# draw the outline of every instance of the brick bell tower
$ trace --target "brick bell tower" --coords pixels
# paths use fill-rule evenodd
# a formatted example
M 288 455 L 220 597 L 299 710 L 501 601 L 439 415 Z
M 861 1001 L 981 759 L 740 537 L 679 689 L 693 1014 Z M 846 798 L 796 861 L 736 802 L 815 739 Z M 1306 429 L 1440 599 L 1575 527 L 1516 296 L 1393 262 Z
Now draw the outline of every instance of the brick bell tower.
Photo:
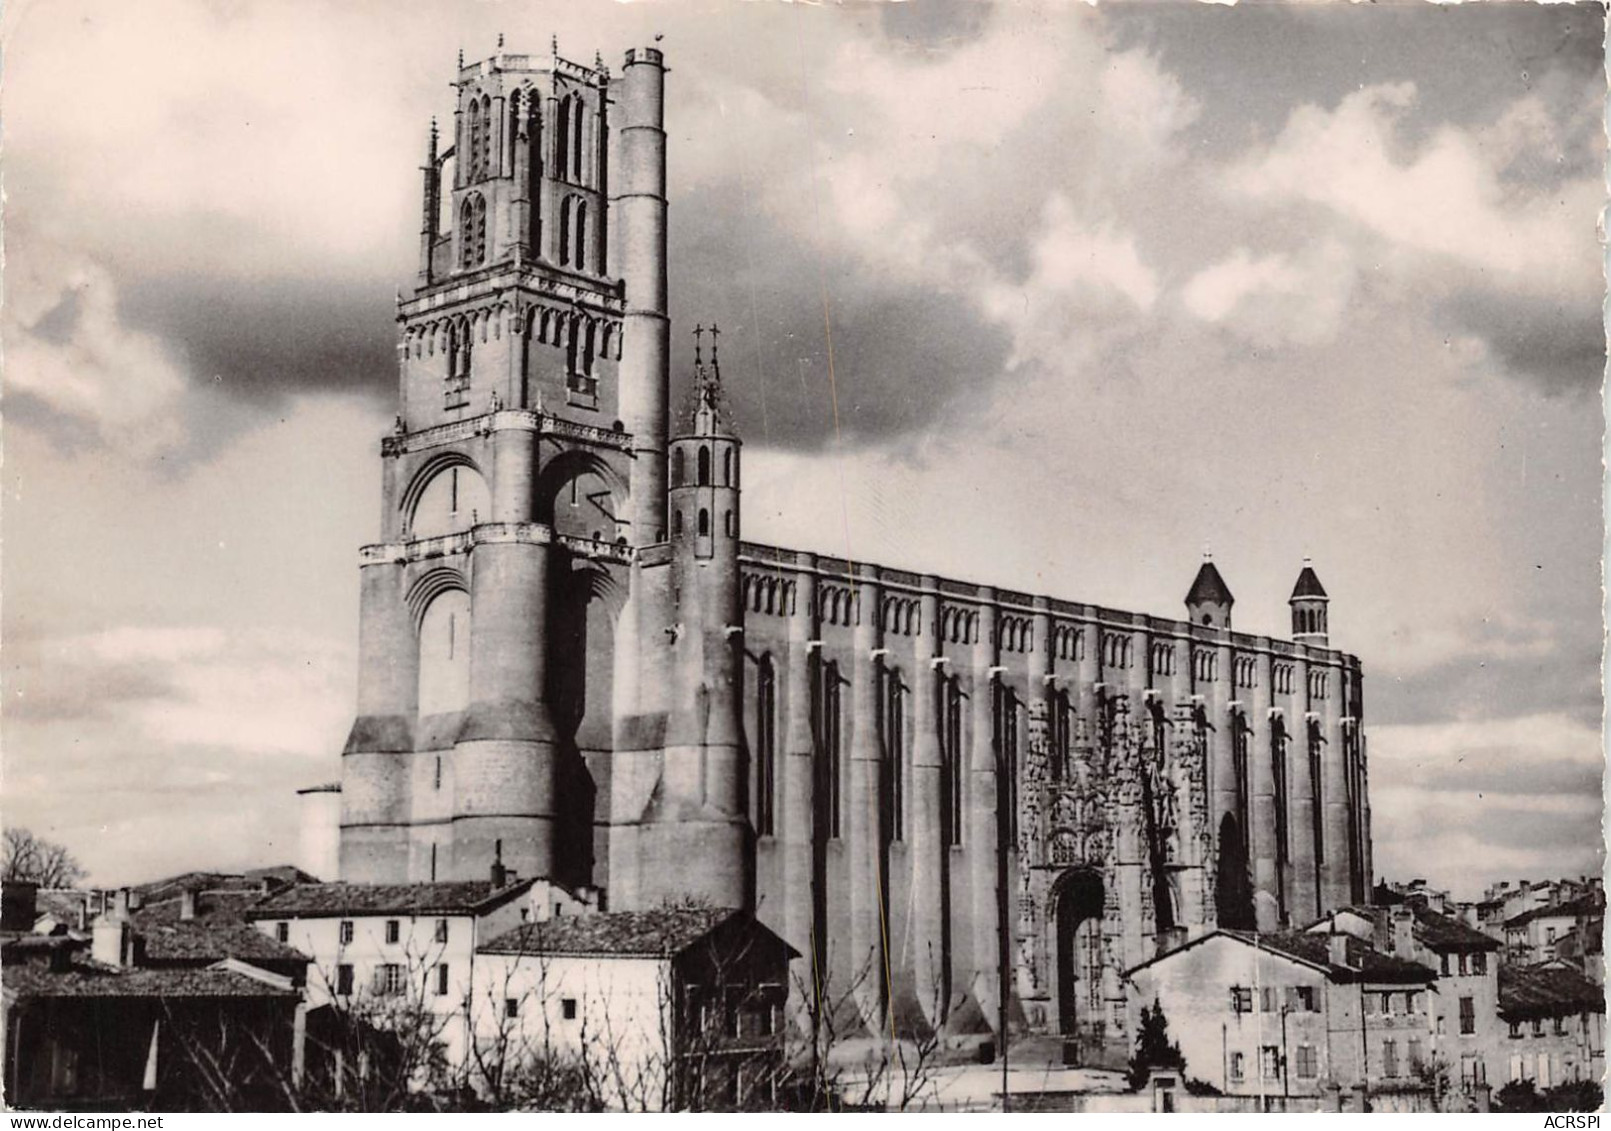
M 548 55 L 506 54 L 501 39 L 496 55 L 456 69 L 456 108 L 448 137 L 432 122 L 425 152 L 418 275 L 398 306 L 399 409 L 393 433 L 383 440 L 382 542 L 362 549 L 359 681 L 356 718 L 343 754 L 340 871 L 344 881 L 387 882 L 485 878 L 497 856 L 514 873 L 592 883 L 594 760 L 609 755 L 611 635 L 632 548 L 666 538 L 668 351 L 663 60 L 656 49 L 628 52 L 622 74 Z

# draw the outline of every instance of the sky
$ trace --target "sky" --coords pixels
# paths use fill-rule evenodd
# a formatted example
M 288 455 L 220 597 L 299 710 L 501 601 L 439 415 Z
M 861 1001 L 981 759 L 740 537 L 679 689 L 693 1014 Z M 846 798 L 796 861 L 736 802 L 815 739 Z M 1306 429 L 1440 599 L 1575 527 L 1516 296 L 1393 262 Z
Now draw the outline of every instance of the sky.
M 420 164 L 430 115 L 449 115 L 455 55 L 548 49 L 618 67 L 625 49 L 656 42 L 667 55 L 674 368 L 682 379 L 692 323 L 721 323 L 724 376 L 745 438 L 747 537 L 1159 615 L 1175 615 L 1206 548 L 1234 591 L 1239 630 L 1286 635 L 1288 593 L 1306 555 L 1330 591 L 1332 643 L 1363 658 L 1376 864 L 1386 878 L 1424 877 L 1470 898 L 1495 880 L 1601 871 L 1602 400 L 1603 7 L 1587 5 L 1292 5 L 678 2 L 529 4 L 262 0 L 18 0 L 4 12 L 4 447 L 0 579 L 2 817 L 68 845 L 103 884 L 285 861 L 296 854 L 296 788 L 334 779 L 354 704 L 358 547 L 378 534 L 380 438 L 395 412 L 394 301 L 416 269 Z

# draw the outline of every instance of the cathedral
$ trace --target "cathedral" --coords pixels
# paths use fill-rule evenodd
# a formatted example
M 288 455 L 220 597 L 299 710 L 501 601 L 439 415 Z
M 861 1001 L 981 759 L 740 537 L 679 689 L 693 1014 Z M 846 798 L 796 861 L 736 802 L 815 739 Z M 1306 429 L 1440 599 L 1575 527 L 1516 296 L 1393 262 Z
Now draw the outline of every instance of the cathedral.
M 690 403 L 673 410 L 667 264 L 665 61 L 656 47 L 627 51 L 621 70 L 499 49 L 493 57 L 458 67 L 452 132 L 432 126 L 424 164 L 418 275 L 398 304 L 398 418 L 382 444 L 382 541 L 362 548 L 358 705 L 341 761 L 339 878 L 371 884 L 486 878 L 490 868 L 557 881 L 614 911 L 689 899 L 749 908 L 801 952 L 803 976 L 846 996 L 868 1031 L 983 1033 L 1000 1022 L 1113 1047 L 1124 1039 L 1123 971 L 1204 928 L 1297 925 L 1368 896 L 1371 862 L 1360 661 L 1329 646 L 1327 592 L 1306 562 L 1290 595 L 1291 641 L 1234 632 L 1232 593 L 1212 561 L 1203 561 L 1176 620 L 743 540 L 742 440 L 723 398 L 718 339 L 697 338 Z

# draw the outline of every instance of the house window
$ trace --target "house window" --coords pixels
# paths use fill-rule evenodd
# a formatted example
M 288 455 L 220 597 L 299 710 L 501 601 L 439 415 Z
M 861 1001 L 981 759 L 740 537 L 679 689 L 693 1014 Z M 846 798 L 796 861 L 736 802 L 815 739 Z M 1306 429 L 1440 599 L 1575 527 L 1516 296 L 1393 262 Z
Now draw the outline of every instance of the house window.
M 1412 991 L 1405 994 L 1404 1001 L 1406 1014 L 1415 1014 L 1418 1010 L 1418 999 L 1417 994 Z
M 350 964 L 341 964 L 336 967 L 336 995 L 341 996 L 349 996 L 353 993 L 354 979 L 354 967 Z
M 1265 986 L 1260 988 L 1260 1011 L 1266 1013 L 1278 1012 L 1278 1002 L 1277 987 Z
M 1458 972 L 1461 976 L 1465 976 L 1469 974 L 1468 965 L 1468 955 L 1462 952 L 1458 957 Z
M 1230 990 L 1231 1005 L 1232 1011 L 1239 1014 L 1252 1012 L 1253 1007 L 1252 1000 L 1252 988 L 1240 986 L 1232 986 Z
M 1470 970 L 1473 975 L 1486 975 L 1486 953 L 1478 951 L 1471 954 L 1470 959 Z
M 435 924 L 434 941 L 439 944 L 447 944 L 449 937 L 449 921 L 445 918 L 438 918 Z
M 340 922 L 338 930 L 338 937 L 340 945 L 347 945 L 353 943 L 354 933 L 354 926 L 352 921 L 344 920 Z
M 1522 1030 L 1520 1021 L 1513 1020 L 1509 1022 L 1509 1037 L 1513 1039 L 1518 1039 L 1522 1037 Z
M 1294 988 L 1294 993 L 1296 1001 L 1296 1010 L 1304 1012 L 1314 1012 L 1318 1010 L 1315 987 L 1309 986 L 1299 986 Z
M 1264 1080 L 1269 1081 L 1279 1080 L 1280 1074 L 1280 1054 L 1278 1046 L 1266 1045 L 1261 1047 L 1260 1053 L 1261 1075 Z
M 1445 977 L 1451 976 L 1452 971 L 1451 966 L 1451 955 L 1446 952 L 1440 955 L 1440 963 L 1441 975 Z
M 1460 1031 L 1461 1035 L 1470 1035 L 1475 1033 L 1475 1018 L 1474 997 L 1467 997 L 1459 998 L 1459 1011 Z
M 575 1020 L 578 1012 L 577 1003 L 577 999 L 568 997 L 562 999 L 561 1005 L 562 1009 L 562 1015 L 565 1020 Z
M 1231 1081 L 1242 1081 L 1245 1076 L 1245 1057 L 1241 1051 L 1231 1052 L 1229 1069 Z
M 445 963 L 436 965 L 436 979 L 435 992 L 437 996 L 444 996 L 448 994 L 449 980 L 449 966 Z
M 1422 1042 L 1419 1037 L 1412 1037 L 1407 1040 L 1406 1049 L 1408 1069 L 1412 1072 L 1420 1071 L 1424 1064 Z
M 1311 1080 L 1318 1076 L 1318 1067 L 1315 1047 L 1307 1044 L 1297 1045 L 1295 1058 L 1297 1075 L 1300 1079 Z
M 1532 1035 L 1536 1037 L 1542 1037 L 1544 1031 L 1542 1018 L 1535 1018 L 1532 1022 Z
M 401 994 L 405 987 L 404 970 L 401 964 L 395 963 L 381 964 L 376 973 L 376 988 L 378 993 L 389 996 Z
M 1557 1017 L 1553 1019 L 1553 1031 L 1555 1035 L 1565 1035 L 1566 1031 L 1565 1021 L 1565 1017 Z
M 519 1015 L 519 999 L 510 997 L 505 999 L 504 1006 L 504 1016 L 507 1018 L 517 1018 Z
M 1387 1039 L 1382 1042 L 1382 1055 L 1383 1075 L 1387 1077 L 1397 1077 L 1399 1073 L 1399 1066 L 1397 1041 L 1393 1039 Z
M 400 924 L 398 920 L 387 920 L 385 927 L 385 942 L 388 944 L 395 944 L 399 942 L 400 936 Z
M 282 921 L 277 923 L 275 931 L 277 941 L 281 943 L 288 943 L 289 937 L 289 923 Z

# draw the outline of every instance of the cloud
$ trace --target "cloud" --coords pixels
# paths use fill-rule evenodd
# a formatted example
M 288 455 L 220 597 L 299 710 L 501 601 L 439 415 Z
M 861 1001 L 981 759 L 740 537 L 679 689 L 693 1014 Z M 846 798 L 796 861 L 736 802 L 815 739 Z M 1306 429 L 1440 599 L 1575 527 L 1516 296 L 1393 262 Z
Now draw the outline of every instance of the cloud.
M 121 316 L 118 288 L 111 271 L 92 258 L 60 246 L 47 251 L 36 247 L 31 255 L 11 258 L 3 323 L 8 394 L 21 393 L 35 403 L 34 413 L 57 421 L 55 428 L 138 457 L 154 457 L 176 446 L 184 439 L 176 411 L 189 378 L 160 338 L 127 326 Z
M 1344 244 L 1333 238 L 1310 244 L 1295 255 L 1279 252 L 1256 257 L 1247 247 L 1238 247 L 1230 256 L 1193 276 L 1180 291 L 1186 310 L 1207 323 L 1230 325 L 1249 340 L 1310 345 L 1328 342 L 1337 335 L 1353 293 L 1356 269 L 1352 254 Z
M 1225 174 L 1230 191 L 1266 201 L 1300 201 L 1324 207 L 1385 238 L 1391 246 L 1443 256 L 1517 283 L 1554 292 L 1600 279 L 1594 241 L 1578 224 L 1595 215 L 1602 192 L 1592 179 L 1577 180 L 1548 193 L 1501 185 L 1495 160 L 1468 131 L 1450 127 L 1436 129 L 1419 146 L 1400 137 L 1399 126 L 1418 97 L 1414 82 L 1370 86 L 1344 98 L 1332 112 L 1308 105 L 1294 111 L 1281 135 L 1267 148 L 1244 159 Z

